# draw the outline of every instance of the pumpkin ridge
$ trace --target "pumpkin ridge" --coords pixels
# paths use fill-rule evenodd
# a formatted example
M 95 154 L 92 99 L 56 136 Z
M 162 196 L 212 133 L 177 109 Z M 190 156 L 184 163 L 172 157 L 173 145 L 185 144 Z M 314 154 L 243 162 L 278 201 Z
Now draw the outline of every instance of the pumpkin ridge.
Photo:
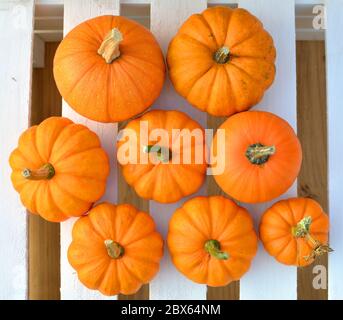
M 153 62 L 131 55 L 127 55 L 126 53 L 126 55 L 122 57 L 121 61 L 125 63 L 126 64 L 128 64 L 133 67 L 140 71 L 146 75 L 148 75 L 145 68 L 141 68 L 141 66 L 138 62 L 141 61 L 142 61 L 146 64 L 150 65 L 150 66 L 155 68 L 158 72 L 162 72 L 163 74 L 163 70 L 157 64 L 151 63 Z M 135 64 L 129 60 L 132 59 L 136 59 L 137 61 L 137 64 Z
M 20 149 L 21 148 L 17 148 L 11 153 L 15 153 L 15 152 L 19 153 L 19 156 L 21 156 L 23 160 L 29 164 L 29 165 L 27 166 L 32 165 L 32 167 L 37 167 L 30 161 L 32 160 L 28 160 L 26 156 L 24 155 Z M 13 166 L 12 167 L 12 163 L 10 163 L 11 169 L 14 171 L 18 171 L 22 172 L 23 168 L 17 168 Z M 40 154 L 39 156 L 39 160 L 41 160 L 40 158 Z M 43 164 L 43 161 L 42 162 Z
M 253 30 L 252 32 L 249 36 L 242 40 L 234 44 L 230 47 L 230 50 L 232 50 L 236 47 L 240 45 L 254 37 L 257 33 L 261 32 L 265 32 L 263 24 L 262 26 L 260 21 L 256 21 L 252 27 L 250 28 Z M 225 43 L 227 41 L 228 35 L 227 36 Z M 228 32 L 229 34 L 229 30 L 228 28 Z M 256 28 L 256 30 L 253 29 Z
M 146 283 L 145 279 L 139 279 L 141 278 L 130 269 L 132 268 L 129 268 L 125 262 L 125 259 L 124 258 L 120 260 L 119 263 L 122 268 L 126 270 L 127 273 L 139 283 Z
M 51 193 L 50 184 L 51 183 L 47 184 L 47 191 L 49 195 L 49 198 L 54 205 L 59 211 L 60 209 L 60 213 L 63 217 L 64 215 L 66 219 L 70 217 L 70 215 L 69 215 L 63 210 L 59 204 L 59 202 L 55 200 L 55 199 L 52 192 Z M 79 200 L 78 198 L 77 200 Z
M 59 63 L 68 58 L 70 58 L 76 55 L 76 56 L 80 56 L 78 57 L 79 59 L 81 58 L 80 55 L 84 55 L 93 54 L 94 52 L 93 50 L 89 49 L 88 50 L 80 51 L 75 52 L 66 54 L 67 55 L 57 57 L 56 59 L 56 63 Z
M 37 134 L 36 134 L 38 126 L 33 126 L 30 132 L 30 134 L 32 130 L 32 136 L 33 134 L 32 140 L 31 147 L 34 148 L 34 152 L 36 156 L 38 156 L 39 159 L 42 164 L 45 162 L 45 161 L 40 154 L 37 147 Z M 22 135 L 19 139 L 19 144 L 18 149 L 21 150 L 21 147 L 20 142 Z M 21 153 L 25 159 L 26 161 L 26 156 L 22 151 Z
M 237 69 L 248 76 L 248 78 L 254 82 L 259 85 L 261 85 L 261 82 L 257 79 L 255 78 L 242 68 L 231 62 L 230 65 L 231 66 L 235 67 Z
M 35 214 L 38 214 L 37 209 L 37 197 L 35 196 L 37 191 L 39 187 L 41 182 L 39 182 L 37 181 L 32 187 L 32 185 L 27 183 L 24 185 L 23 186 L 19 195 L 20 195 L 21 200 L 22 199 L 23 190 L 26 188 L 31 188 L 29 189 L 36 188 L 36 189 L 33 193 L 31 198 L 31 202 L 30 207 L 31 205 L 32 209 L 31 211 L 29 207 L 28 210 Z M 22 202 L 23 203 L 24 203 L 23 199 Z
M 221 47 L 218 42 L 214 32 L 213 31 L 212 27 L 206 18 L 203 14 L 198 15 L 203 22 L 206 27 L 207 25 L 208 30 L 209 30 L 211 35 L 213 35 L 213 39 L 217 47 L 218 50 Z
M 69 99 L 68 97 L 70 96 L 70 95 L 74 90 L 81 82 L 89 72 L 97 67 L 98 62 L 97 61 L 90 66 L 92 67 L 88 67 L 83 73 L 75 82 L 73 85 L 71 85 L 68 91 L 65 95 L 65 97 Z
M 227 89 L 229 93 L 231 96 L 233 102 L 234 110 L 238 112 L 240 111 L 237 108 L 237 98 L 235 94 L 235 90 L 233 90 L 232 80 L 230 76 L 230 74 L 227 67 L 224 64 L 224 68 L 228 83 L 227 84 Z
M 185 220 L 195 228 L 200 235 L 202 235 L 204 239 L 207 239 L 208 237 L 194 222 L 193 218 L 190 216 L 188 211 L 183 207 L 182 207 L 178 210 L 181 210 L 186 213 L 182 218 Z
M 147 233 L 142 236 L 138 238 L 133 240 L 133 241 L 126 242 L 125 239 L 125 234 L 123 239 L 122 240 L 124 243 L 125 241 L 125 247 L 128 247 L 144 239 L 145 238 L 150 236 L 156 234 L 156 231 L 153 230 L 149 233 Z M 127 233 L 131 227 L 133 223 L 133 220 L 131 224 L 128 228 Z M 134 220 L 137 218 L 133 219 Z
M 183 32 L 184 33 L 180 33 L 180 36 L 182 36 L 182 40 L 189 43 L 198 45 L 202 47 L 207 50 L 210 54 L 212 54 L 212 50 L 210 49 L 208 45 L 200 41 L 187 33 Z
M 292 242 L 295 241 L 296 241 L 296 246 L 298 246 L 298 242 L 297 239 L 292 238 L 292 239 L 285 244 L 286 245 L 280 248 L 278 252 L 274 254 L 274 256 L 277 260 L 279 256 L 291 245 L 292 245 Z
M 94 269 L 95 269 L 103 264 L 105 265 L 109 264 L 106 261 L 96 260 L 92 263 L 92 268 L 89 268 L 89 263 L 85 264 L 81 267 L 78 267 L 77 270 L 78 278 L 80 278 L 79 274 L 85 271 L 87 271 L 87 275 L 88 274 L 92 272 L 92 276 L 94 277 Z M 90 289 L 97 289 L 100 285 L 101 284 L 104 273 L 107 271 L 108 267 L 107 265 L 106 268 L 105 266 L 99 275 L 99 273 L 95 273 L 97 274 L 97 280 L 94 285 L 95 286 L 90 287 L 88 286 L 84 283 L 85 286 Z M 95 264 L 95 268 L 94 266 Z
M 215 66 L 211 65 L 210 67 L 206 69 L 207 70 L 199 75 L 199 76 L 190 87 L 190 88 L 189 92 L 185 95 L 183 96 L 187 99 L 189 96 L 192 90 L 198 81 L 200 81 L 207 73 L 211 71 L 211 69 Z M 216 76 L 217 75 L 215 75 L 214 80 Z M 212 90 L 211 91 L 212 93 Z

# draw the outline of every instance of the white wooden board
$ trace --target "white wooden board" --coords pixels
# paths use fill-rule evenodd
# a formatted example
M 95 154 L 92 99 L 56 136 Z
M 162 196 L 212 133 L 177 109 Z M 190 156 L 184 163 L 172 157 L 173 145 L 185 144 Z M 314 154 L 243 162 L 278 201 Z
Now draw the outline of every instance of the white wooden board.
M 326 49 L 327 73 L 327 98 L 328 122 L 328 146 L 329 160 L 328 167 L 329 189 L 329 210 L 331 227 L 330 234 L 330 244 L 335 250 L 329 257 L 329 280 L 328 287 L 329 291 L 328 295 L 330 299 L 338 300 L 343 299 L 343 279 L 342 275 L 343 269 L 343 206 L 342 202 L 343 196 L 343 171 L 341 167 L 343 156 L 343 125 L 342 127 L 343 113 L 342 93 L 343 87 L 343 41 L 342 37 L 343 23 L 343 0 L 326 0 L 327 12 Z
M 162 48 L 165 55 L 170 41 L 177 32 L 183 22 L 193 13 L 199 13 L 206 9 L 207 5 L 207 0 L 175 0 L 171 1 L 167 0 L 151 0 L 151 30 L 157 39 Z M 165 245 L 165 256 L 161 263 L 161 270 L 157 276 L 150 285 L 150 299 L 174 299 L 178 300 L 197 299 L 202 300 L 206 299 L 206 293 L 207 289 L 205 285 L 198 285 L 186 279 L 183 275 L 178 272 L 172 264 Z M 176 93 L 168 78 L 162 93 L 153 108 L 157 109 L 179 110 L 187 113 L 204 127 L 206 127 L 206 123 L 207 115 L 192 107 L 181 97 Z M 162 205 L 152 201 L 150 203 L 150 212 L 154 218 L 158 228 L 166 240 L 169 220 L 174 211 L 182 205 L 186 200 L 186 198 L 178 203 L 167 205 Z M 199 194 L 206 194 L 204 188 Z
M 117 167 L 115 157 L 115 148 L 118 124 L 102 124 L 87 119 L 79 115 L 75 112 L 63 101 L 63 116 L 70 118 L 75 122 L 85 124 L 92 130 L 97 133 L 100 138 L 103 147 L 107 152 L 110 159 L 111 172 L 107 182 L 107 186 L 106 193 L 100 201 L 108 201 L 113 203 L 117 203 Z M 71 241 L 71 232 L 75 219 L 71 219 L 61 224 L 61 298 L 66 300 L 87 299 L 104 299 L 104 296 L 95 291 L 88 290 L 78 281 L 76 273 L 69 264 L 66 254 Z M 66 0 L 64 8 L 64 34 L 68 33 L 72 28 L 84 21 L 97 16 L 108 14 L 119 15 L 120 7 L 119 0 Z
M 25 299 L 27 295 L 27 217 L 25 208 L 21 204 L 19 197 L 13 188 L 10 180 L 11 170 L 8 163 L 8 158 L 11 152 L 16 148 L 19 136 L 28 127 L 31 92 L 33 21 L 34 9 L 33 0 L 10 1 L 0 4 L 0 41 L 1 45 L 0 56 L 0 144 L 0 158 L 1 168 L 0 172 L 1 192 L 0 210 L 1 214 L 0 249 L 0 299 Z
M 270 32 L 273 37 L 277 51 L 277 60 L 276 64 L 277 72 L 275 82 L 266 95 L 264 99 L 255 109 L 268 111 L 280 116 L 291 124 L 296 131 L 296 107 L 296 70 L 295 5 L 294 0 L 239 0 L 239 6 L 248 10 L 259 18 L 263 22 L 266 29 Z M 244 277 L 240 283 L 240 299 L 258 299 L 262 300 L 269 299 L 297 299 L 297 271 L 295 267 L 284 266 L 280 264 L 273 258 L 267 254 L 260 243 L 258 253 L 252 264 L 251 270 Z M 256 231 L 258 229 L 261 213 L 279 199 L 275 199 L 272 203 L 267 203 L 262 205 L 246 206 L 249 211 L 253 216 L 255 221 Z M 288 198 L 297 195 L 297 189 L 296 184 L 281 198 Z

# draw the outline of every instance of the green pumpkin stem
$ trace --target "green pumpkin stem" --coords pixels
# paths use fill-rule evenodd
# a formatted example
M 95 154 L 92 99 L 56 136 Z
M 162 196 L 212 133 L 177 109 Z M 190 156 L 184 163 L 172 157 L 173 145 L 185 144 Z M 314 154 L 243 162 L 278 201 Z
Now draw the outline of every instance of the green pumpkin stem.
M 213 257 L 220 260 L 227 260 L 229 257 L 228 253 L 224 252 L 223 252 L 219 249 L 221 249 L 220 243 L 216 240 L 207 240 L 204 246 L 205 251 L 211 255 Z
M 305 238 L 312 245 L 313 249 L 313 250 L 309 256 L 305 256 L 304 258 L 306 261 L 313 260 L 317 257 L 325 254 L 326 253 L 332 252 L 334 251 L 329 245 L 323 244 L 321 242 L 311 236 L 310 231 L 310 227 L 312 223 L 312 217 L 310 216 L 306 216 L 299 222 L 298 222 L 296 226 L 292 227 L 292 235 L 296 238 Z
M 247 159 L 253 164 L 258 165 L 262 165 L 266 163 L 269 160 L 270 156 L 274 155 L 276 152 L 276 147 L 274 146 L 266 146 L 260 143 L 258 143 L 248 147 L 246 154 Z
M 230 59 L 230 52 L 229 48 L 224 46 L 225 47 L 222 47 L 215 52 L 214 57 L 213 57 L 215 61 L 219 64 L 226 64 Z
M 106 62 L 107 64 L 111 64 L 114 60 L 120 57 L 120 51 L 119 49 L 120 43 L 123 39 L 122 33 L 116 28 L 113 28 L 107 35 L 101 45 L 98 51 L 98 54 L 102 56 Z
M 105 240 L 104 242 L 108 255 L 113 259 L 118 259 L 124 255 L 124 249 L 119 243 L 115 242 L 112 240 Z
M 172 154 L 170 150 L 168 148 L 156 145 L 147 145 L 149 146 L 145 146 L 143 150 L 144 153 L 156 153 L 157 158 L 162 162 L 167 163 L 165 162 L 169 162 L 172 158 Z
M 40 168 L 36 170 L 32 170 L 28 168 L 26 168 L 22 171 L 22 175 L 25 179 L 30 180 L 48 180 L 53 178 L 55 174 L 55 170 L 53 166 L 52 165 L 48 163 L 49 164 L 46 164 Z

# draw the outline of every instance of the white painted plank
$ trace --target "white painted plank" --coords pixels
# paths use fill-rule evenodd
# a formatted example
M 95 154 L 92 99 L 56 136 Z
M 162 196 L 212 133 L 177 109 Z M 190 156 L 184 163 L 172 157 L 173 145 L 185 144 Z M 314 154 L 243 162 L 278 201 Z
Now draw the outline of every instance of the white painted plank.
M 117 124 L 104 124 L 89 120 L 79 115 L 70 108 L 65 101 L 63 103 L 63 115 L 71 119 L 75 122 L 84 124 L 97 133 L 100 138 L 103 148 L 107 151 L 110 161 L 111 172 L 107 182 L 106 195 L 98 202 L 107 201 L 117 203 L 117 169 L 115 157 L 115 147 L 117 131 L 118 127 Z M 66 300 L 89 299 L 105 299 L 99 292 L 89 290 L 82 285 L 78 280 L 75 272 L 69 264 L 67 258 L 67 250 L 71 241 L 71 231 L 75 220 L 71 219 L 61 225 L 61 298 Z M 119 15 L 120 7 L 119 0 L 66 0 L 64 11 L 64 30 L 65 34 L 69 32 L 75 26 L 84 21 L 97 16 L 106 14 Z
M 206 0 L 176 0 L 172 1 L 166 0 L 152 0 L 151 7 L 151 30 L 155 35 L 165 54 L 166 54 L 169 43 L 184 21 L 193 13 L 199 13 L 206 9 L 207 5 Z M 178 272 L 172 264 L 166 247 L 166 252 L 164 258 L 161 263 L 160 271 L 156 279 L 150 284 L 150 299 L 174 299 L 178 300 L 197 299 L 201 300 L 206 299 L 206 286 L 193 283 Z M 153 107 L 156 109 L 175 109 L 185 112 L 205 127 L 207 116 L 203 113 L 192 107 L 180 96 L 176 93 L 168 78 L 164 88 L 160 97 Z M 169 220 L 174 211 L 181 206 L 185 200 L 175 204 L 165 205 L 159 204 L 153 201 L 150 202 L 150 211 L 156 222 L 159 230 L 166 239 Z M 198 194 L 205 194 L 205 188 Z
M 256 0 L 252 1 L 248 0 L 239 0 L 239 6 L 248 10 L 259 18 L 263 22 L 266 29 L 270 32 L 274 39 L 277 50 L 277 61 L 276 66 L 277 70 L 275 82 L 266 95 L 264 99 L 255 109 L 271 112 L 280 116 L 291 124 L 296 131 L 296 82 L 295 15 L 295 7 L 294 0 Z M 258 253 L 252 264 L 251 270 L 247 274 L 240 282 L 240 296 L 242 300 L 249 299 L 297 299 L 297 273 L 296 268 L 282 265 L 264 251 L 263 246 L 260 244 Z M 260 205 L 246 206 L 253 216 L 255 221 L 256 228 L 258 228 L 261 213 L 279 199 L 277 199 L 272 202 Z M 287 198 L 297 195 L 296 183 L 282 198 Z
M 343 0 L 331 0 L 326 3 L 327 15 L 326 46 L 327 76 L 327 97 L 328 119 L 328 144 L 329 162 L 328 167 L 329 189 L 329 211 L 331 224 L 330 235 L 330 245 L 336 251 L 329 255 L 329 268 L 328 291 L 329 299 L 338 300 L 343 299 L 343 279 L 342 275 L 343 257 L 343 206 L 342 202 L 343 194 L 342 188 L 343 174 L 341 167 L 343 156 L 343 128 L 342 124 L 343 114 L 342 94 L 343 84 L 343 44 L 341 32 L 343 29 Z
M 22 206 L 18 195 L 13 188 L 10 180 L 11 170 L 8 164 L 8 158 L 10 154 L 17 145 L 20 134 L 27 129 L 29 114 L 31 94 L 32 59 L 33 27 L 33 21 L 34 9 L 33 0 L 25 1 L 7 1 L 6 6 L 0 10 L 0 29 L 7 32 L 1 32 L 0 37 L 1 48 L 0 53 L 0 99 L 1 103 L 0 112 L 0 158 L 1 168 L 0 172 L 1 190 L 1 200 L 0 204 L 1 220 L 0 245 L 0 300 L 15 299 L 27 299 L 27 216 L 25 208 Z

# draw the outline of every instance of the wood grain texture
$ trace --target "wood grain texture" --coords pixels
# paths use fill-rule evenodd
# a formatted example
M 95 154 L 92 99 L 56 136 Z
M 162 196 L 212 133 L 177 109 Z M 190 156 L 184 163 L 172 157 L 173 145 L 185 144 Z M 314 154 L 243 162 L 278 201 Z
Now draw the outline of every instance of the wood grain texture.
M 207 287 L 207 300 L 239 300 L 240 292 L 239 281 L 231 282 L 228 286 L 217 288 L 211 287 Z M 207 192 L 208 196 L 220 195 L 228 197 L 220 188 L 217 184 L 212 176 L 207 176 Z M 207 120 L 207 129 L 213 129 L 215 133 L 220 126 L 227 118 L 223 117 L 216 117 L 208 115 Z
M 120 167 L 118 170 L 118 204 L 123 204 L 128 203 L 134 206 L 140 210 L 149 213 L 149 201 L 145 200 L 141 198 L 135 193 L 134 189 L 129 186 L 126 182 L 121 172 Z M 118 300 L 149 300 L 149 284 L 143 286 L 136 294 L 128 296 L 122 295 L 118 295 Z
M 26 210 L 21 203 L 18 193 L 14 190 L 10 179 L 11 169 L 8 163 L 9 155 L 17 145 L 19 136 L 27 129 L 31 99 L 32 53 L 34 4 L 34 0 L 20 0 L 16 1 L 1 1 L 0 6 L 0 41 L 1 45 L 0 54 L 0 153 L 1 171 L 0 169 L 1 192 L 0 210 L 1 214 L 0 249 L 0 299 L 27 299 L 27 217 Z
M 29 226 L 28 231 L 29 253 L 29 300 L 56 300 L 60 299 L 60 225 L 56 223 L 51 223 L 46 221 L 39 216 L 35 215 L 30 215 L 28 219 Z M 32 89 L 32 100 L 30 120 L 30 125 L 37 125 L 50 116 L 60 116 L 62 111 L 62 98 L 59 93 L 55 84 L 53 76 L 53 59 L 59 43 L 45 43 L 45 68 L 36 68 L 33 70 Z
M 326 101 L 326 79 L 325 56 L 325 43 L 322 41 L 297 41 L 297 80 L 298 128 L 298 135 L 302 145 L 303 151 L 303 163 L 301 172 L 298 181 L 298 196 L 310 196 L 321 204 L 326 213 L 328 210 L 328 196 L 327 192 L 328 188 L 327 169 L 327 124 Z M 315 263 L 305 268 L 298 268 L 297 276 L 298 288 L 298 300 L 324 300 L 328 298 L 328 291 L 323 289 L 314 289 L 312 282 L 314 277 L 313 270 L 314 266 L 321 265 L 328 267 L 327 255 L 317 259 Z

